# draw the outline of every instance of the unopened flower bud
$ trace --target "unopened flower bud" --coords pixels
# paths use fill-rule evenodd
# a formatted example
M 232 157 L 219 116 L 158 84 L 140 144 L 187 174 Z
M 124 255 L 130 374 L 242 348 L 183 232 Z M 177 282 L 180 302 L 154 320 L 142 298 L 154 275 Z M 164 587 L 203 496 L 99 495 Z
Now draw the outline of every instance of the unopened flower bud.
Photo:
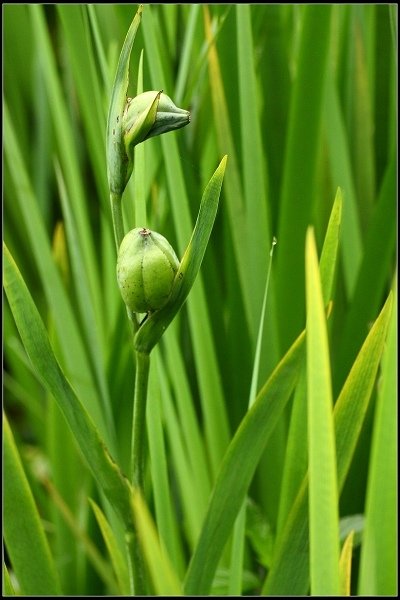
M 190 119 L 190 113 L 183 109 L 178 108 L 168 96 L 162 92 L 152 91 L 147 91 L 133 98 L 128 98 L 123 115 L 122 124 L 125 147 L 127 153 L 130 159 L 132 158 L 131 154 L 134 146 L 151 137 L 183 127 L 189 123 Z
M 176 273 L 179 267 L 179 261 L 173 249 L 167 240 L 159 234 L 146 228 L 134 228 L 124 238 L 119 249 L 117 265 L 117 275 L 118 283 L 122 297 L 126 305 L 132 312 L 143 313 L 152 312 L 165 306 L 169 298 Z

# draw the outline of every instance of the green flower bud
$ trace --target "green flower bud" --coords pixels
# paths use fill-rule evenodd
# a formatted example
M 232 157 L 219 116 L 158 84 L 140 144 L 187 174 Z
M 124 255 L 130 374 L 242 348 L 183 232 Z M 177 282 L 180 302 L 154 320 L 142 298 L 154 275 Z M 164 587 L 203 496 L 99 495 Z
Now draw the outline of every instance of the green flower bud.
M 119 250 L 117 264 L 117 280 L 123 300 L 129 309 L 133 312 L 142 313 L 153 312 L 163 307 L 168 301 L 176 273 L 179 267 L 179 261 L 173 249 L 167 240 L 159 234 L 146 228 L 135 228 L 124 237 Z
M 122 124 L 125 148 L 130 160 L 132 152 L 134 146 L 151 137 L 183 127 L 189 123 L 190 119 L 190 113 L 183 109 L 177 108 L 170 98 L 162 92 L 152 91 L 147 91 L 133 98 L 128 98 L 123 115 Z

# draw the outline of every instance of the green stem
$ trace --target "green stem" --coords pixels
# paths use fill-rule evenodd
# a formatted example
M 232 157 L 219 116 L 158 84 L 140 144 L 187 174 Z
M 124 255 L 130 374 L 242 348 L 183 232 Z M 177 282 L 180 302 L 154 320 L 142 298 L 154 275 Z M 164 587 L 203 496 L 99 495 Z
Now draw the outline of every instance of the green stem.
M 133 416 L 132 439 L 131 464 L 131 477 L 134 488 L 143 493 L 144 487 L 145 458 L 146 444 L 146 405 L 149 374 L 150 360 L 149 354 L 136 352 L 136 371 Z M 136 534 L 131 557 L 135 595 L 146 595 L 146 586 L 144 562 Z
M 114 232 L 117 253 L 119 248 L 124 237 L 124 228 L 122 210 L 122 195 L 116 193 L 110 192 L 110 197 L 112 217 Z
M 149 355 L 136 352 L 136 373 L 133 417 L 132 440 L 132 457 L 131 462 L 132 480 L 135 487 L 143 492 L 145 453 L 145 421 L 147 392 L 149 369 Z M 146 595 L 145 567 L 136 532 L 132 532 L 127 535 L 128 552 L 131 577 L 131 592 L 138 596 Z M 110 192 L 111 209 L 115 241 L 117 252 L 125 235 L 122 210 L 122 195 Z M 138 322 L 135 314 L 127 308 L 133 341 L 138 327 Z
M 131 459 L 131 466 L 132 482 L 135 488 L 143 491 L 144 473 L 145 439 L 145 427 L 146 405 L 150 360 L 149 354 L 140 352 L 136 352 L 136 373 L 133 416 L 132 448 Z

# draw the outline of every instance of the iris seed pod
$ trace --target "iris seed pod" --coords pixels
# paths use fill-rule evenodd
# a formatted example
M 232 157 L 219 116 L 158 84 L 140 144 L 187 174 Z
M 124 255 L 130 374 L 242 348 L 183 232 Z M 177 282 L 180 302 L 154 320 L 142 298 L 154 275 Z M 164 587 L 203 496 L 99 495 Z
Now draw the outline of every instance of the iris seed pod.
M 176 273 L 179 267 L 179 261 L 171 245 L 162 235 L 145 228 L 135 228 L 124 237 L 119 250 L 117 264 L 117 279 L 122 297 L 126 305 L 132 312 L 143 313 L 153 312 L 165 306 L 169 298 Z

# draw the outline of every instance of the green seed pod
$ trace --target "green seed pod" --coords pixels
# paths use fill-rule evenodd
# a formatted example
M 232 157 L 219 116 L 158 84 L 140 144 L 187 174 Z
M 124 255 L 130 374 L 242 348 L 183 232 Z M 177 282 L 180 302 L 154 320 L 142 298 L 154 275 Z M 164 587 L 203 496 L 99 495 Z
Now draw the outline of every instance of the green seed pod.
M 122 125 L 125 145 L 128 156 L 131 154 L 134 146 L 149 138 L 174 130 L 184 127 L 190 122 L 190 113 L 187 111 L 176 106 L 171 99 L 161 91 L 147 91 L 133 98 L 127 98 L 122 120 Z
M 139 313 L 152 312 L 161 308 L 165 305 L 171 292 L 174 279 L 179 266 L 179 261 L 173 249 L 167 240 L 159 234 L 146 228 L 135 228 L 124 237 L 119 250 L 117 264 L 117 275 L 118 283 L 123 300 L 131 311 Z

